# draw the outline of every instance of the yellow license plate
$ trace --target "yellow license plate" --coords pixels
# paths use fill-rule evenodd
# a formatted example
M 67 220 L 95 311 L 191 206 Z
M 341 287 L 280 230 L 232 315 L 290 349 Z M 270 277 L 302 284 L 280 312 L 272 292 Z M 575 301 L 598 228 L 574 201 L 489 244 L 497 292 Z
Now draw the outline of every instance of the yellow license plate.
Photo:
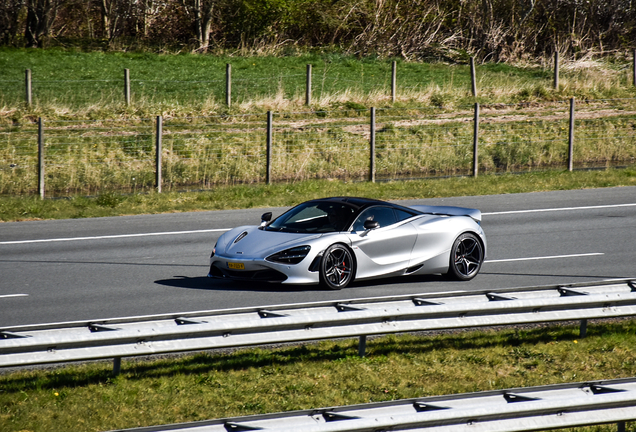
M 240 270 L 244 270 L 245 268 L 244 264 L 242 263 L 236 263 L 228 262 L 227 264 L 229 269 Z

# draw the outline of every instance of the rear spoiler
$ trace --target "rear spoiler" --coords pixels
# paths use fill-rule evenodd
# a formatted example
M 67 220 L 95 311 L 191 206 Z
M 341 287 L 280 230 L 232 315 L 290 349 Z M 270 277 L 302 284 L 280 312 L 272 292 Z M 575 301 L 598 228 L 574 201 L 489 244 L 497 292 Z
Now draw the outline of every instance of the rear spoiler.
M 410 206 L 411 208 L 426 214 L 440 215 L 451 216 L 469 216 L 477 222 L 481 222 L 482 216 L 480 210 L 476 209 L 458 207 L 450 206 L 436 206 L 420 205 Z

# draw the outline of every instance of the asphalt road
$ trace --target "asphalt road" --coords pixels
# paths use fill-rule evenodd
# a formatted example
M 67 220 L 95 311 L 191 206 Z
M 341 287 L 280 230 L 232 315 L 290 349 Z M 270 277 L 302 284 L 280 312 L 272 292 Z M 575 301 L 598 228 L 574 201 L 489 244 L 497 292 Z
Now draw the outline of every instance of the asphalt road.
M 264 209 L 72 220 L 0 223 L 0 328 L 19 325 L 254 306 L 447 291 L 462 291 L 559 284 L 636 277 L 636 187 L 601 189 L 408 201 L 401 204 L 455 205 L 478 208 L 484 213 L 483 226 L 489 242 L 488 256 L 480 274 L 471 282 L 449 282 L 438 276 L 398 278 L 355 284 L 343 291 L 329 291 L 314 287 L 294 287 L 264 284 L 245 284 L 207 279 L 208 259 L 212 246 L 225 229 L 241 225 L 259 223 L 262 212 L 273 210 L 275 217 L 285 209 Z

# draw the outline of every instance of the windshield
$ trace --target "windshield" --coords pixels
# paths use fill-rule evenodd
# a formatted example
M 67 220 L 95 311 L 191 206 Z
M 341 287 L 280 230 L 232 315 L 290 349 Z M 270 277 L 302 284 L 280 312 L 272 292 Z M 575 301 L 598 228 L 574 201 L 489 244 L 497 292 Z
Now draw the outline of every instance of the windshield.
M 264 229 L 268 230 L 298 233 L 321 233 L 345 231 L 351 225 L 354 214 L 354 209 L 343 203 L 323 202 L 308 202 L 299 205 L 293 208 L 279 217 Z

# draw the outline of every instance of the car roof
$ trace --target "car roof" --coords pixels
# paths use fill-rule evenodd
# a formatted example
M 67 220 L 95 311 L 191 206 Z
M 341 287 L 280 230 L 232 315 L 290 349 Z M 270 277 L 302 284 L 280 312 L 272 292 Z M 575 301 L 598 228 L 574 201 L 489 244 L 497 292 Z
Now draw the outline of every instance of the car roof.
M 350 197 L 343 196 L 339 197 L 330 197 L 312 200 L 308 202 L 312 202 L 344 203 L 352 207 L 358 212 L 368 207 L 375 205 L 384 205 L 389 206 L 395 208 L 403 208 L 405 207 L 388 202 L 380 200 L 368 198 L 356 197 Z M 418 211 L 411 209 L 407 209 L 415 213 L 419 213 Z
M 374 204 L 389 204 L 382 201 L 373 199 L 357 197 L 348 197 L 343 196 L 339 197 L 329 197 L 312 200 L 310 202 L 323 202 L 340 203 L 344 203 L 348 204 L 353 207 L 359 208 Z

